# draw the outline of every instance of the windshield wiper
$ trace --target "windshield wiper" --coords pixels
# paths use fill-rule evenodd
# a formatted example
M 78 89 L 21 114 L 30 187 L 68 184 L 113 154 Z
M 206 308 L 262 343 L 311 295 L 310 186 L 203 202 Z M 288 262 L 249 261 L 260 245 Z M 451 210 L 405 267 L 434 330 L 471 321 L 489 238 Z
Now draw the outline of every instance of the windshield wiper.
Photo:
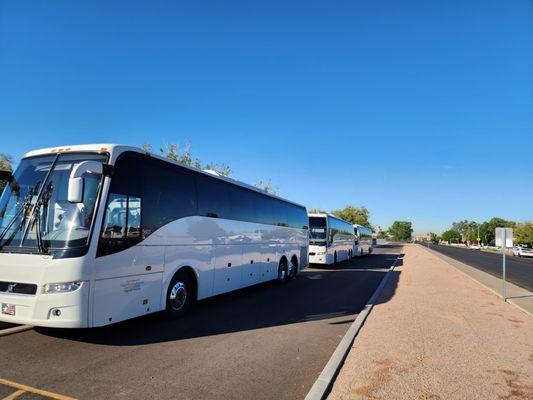
M 20 247 L 22 247 L 27 236 L 32 222 L 33 217 L 36 215 L 36 211 L 42 203 L 43 194 L 50 189 L 51 185 L 49 185 L 45 190 L 45 186 L 49 179 L 52 173 L 59 158 L 61 153 L 58 153 L 54 159 L 52 163 L 40 188 L 36 201 L 30 214 L 29 221 L 26 223 L 23 234 L 21 238 Z M 43 243 L 39 244 L 40 239 L 40 228 L 39 231 L 39 235 L 36 234 L 39 238 L 36 240 L 40 251 L 42 251 L 41 249 L 42 244 Z
M 39 202 L 35 207 L 34 212 L 33 218 L 35 227 L 36 239 L 37 246 L 39 251 L 43 253 L 48 253 L 48 247 L 46 246 L 42 237 L 41 223 L 42 219 L 41 208 L 42 206 L 43 211 L 47 210 L 49 200 L 52 189 L 52 185 L 53 184 L 49 183 L 46 189 L 45 189 Z
M 37 188 L 40 184 L 40 180 L 29 192 L 24 199 L 20 208 L 16 213 L 9 223 L 4 229 L 0 235 L 0 243 L 23 212 L 26 215 L 28 209 L 31 205 L 33 197 L 37 194 Z M 6 242 L 10 242 L 14 233 Z M 0 249 L 4 248 L 5 243 L 4 245 L 0 245 Z M 21 224 L 25 221 L 23 220 Z

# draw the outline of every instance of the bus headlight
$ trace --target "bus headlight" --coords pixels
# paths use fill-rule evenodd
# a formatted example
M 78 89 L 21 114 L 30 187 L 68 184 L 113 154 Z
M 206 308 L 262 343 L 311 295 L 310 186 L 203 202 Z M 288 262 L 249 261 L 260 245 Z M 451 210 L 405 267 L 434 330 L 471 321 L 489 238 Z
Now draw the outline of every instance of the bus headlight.
M 62 293 L 68 292 L 72 292 L 78 290 L 82 285 L 83 281 L 72 281 L 74 282 L 69 282 L 49 283 L 44 285 L 42 291 L 43 294 Z

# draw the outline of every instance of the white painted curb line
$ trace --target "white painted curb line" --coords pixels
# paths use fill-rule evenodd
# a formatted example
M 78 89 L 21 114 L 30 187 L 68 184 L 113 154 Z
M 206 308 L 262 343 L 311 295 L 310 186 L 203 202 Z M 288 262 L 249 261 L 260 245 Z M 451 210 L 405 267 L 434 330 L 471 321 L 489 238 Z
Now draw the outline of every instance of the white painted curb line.
M 18 326 L 1 330 L 0 331 L 0 337 L 5 336 L 16 333 L 21 332 L 32 329 L 35 327 L 28 325 L 21 325 L 23 326 Z
M 351 348 L 356 336 L 369 314 L 387 283 L 392 272 L 396 266 L 396 262 L 401 258 L 399 256 L 382 279 L 379 285 L 368 302 L 352 324 L 344 336 L 326 365 L 306 396 L 304 400 L 322 400 L 326 398 L 329 393 L 334 382 Z

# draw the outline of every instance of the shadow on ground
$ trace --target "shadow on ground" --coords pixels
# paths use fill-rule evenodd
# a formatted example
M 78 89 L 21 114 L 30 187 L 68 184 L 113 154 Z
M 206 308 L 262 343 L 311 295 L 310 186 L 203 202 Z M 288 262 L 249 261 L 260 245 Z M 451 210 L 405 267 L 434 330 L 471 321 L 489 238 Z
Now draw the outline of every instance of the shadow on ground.
M 390 267 L 400 255 L 402 246 L 389 245 L 376 254 L 341 263 L 334 268 L 310 268 L 299 274 L 297 279 L 286 284 L 266 283 L 202 301 L 186 316 L 177 320 L 167 320 L 156 314 L 101 328 L 78 330 L 71 330 L 36 328 L 37 333 L 77 341 L 107 345 L 120 346 L 141 345 L 236 332 L 289 324 L 328 319 L 347 316 L 344 320 L 330 322 L 334 324 L 351 323 L 370 298 Z
M 18 326 L 18 325 L 2 322 L 0 322 L 0 333 L 1 331 L 1 330 L 11 328 Z
M 382 304 L 388 302 L 395 295 L 399 282 L 401 271 L 396 269 L 403 266 L 403 261 L 404 253 L 399 254 L 395 264 L 395 270 L 393 270 L 389 276 L 387 283 L 380 295 L 376 301 L 375 305 Z

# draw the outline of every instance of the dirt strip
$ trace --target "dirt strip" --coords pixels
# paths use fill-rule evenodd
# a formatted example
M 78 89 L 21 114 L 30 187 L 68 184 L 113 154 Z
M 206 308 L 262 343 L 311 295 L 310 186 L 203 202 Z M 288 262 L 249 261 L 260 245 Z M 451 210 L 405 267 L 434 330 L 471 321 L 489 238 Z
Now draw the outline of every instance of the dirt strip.
M 402 266 L 398 267 L 359 334 L 328 398 L 337 399 L 533 399 L 533 319 L 513 306 L 498 299 L 494 294 L 420 246 L 407 244 Z

